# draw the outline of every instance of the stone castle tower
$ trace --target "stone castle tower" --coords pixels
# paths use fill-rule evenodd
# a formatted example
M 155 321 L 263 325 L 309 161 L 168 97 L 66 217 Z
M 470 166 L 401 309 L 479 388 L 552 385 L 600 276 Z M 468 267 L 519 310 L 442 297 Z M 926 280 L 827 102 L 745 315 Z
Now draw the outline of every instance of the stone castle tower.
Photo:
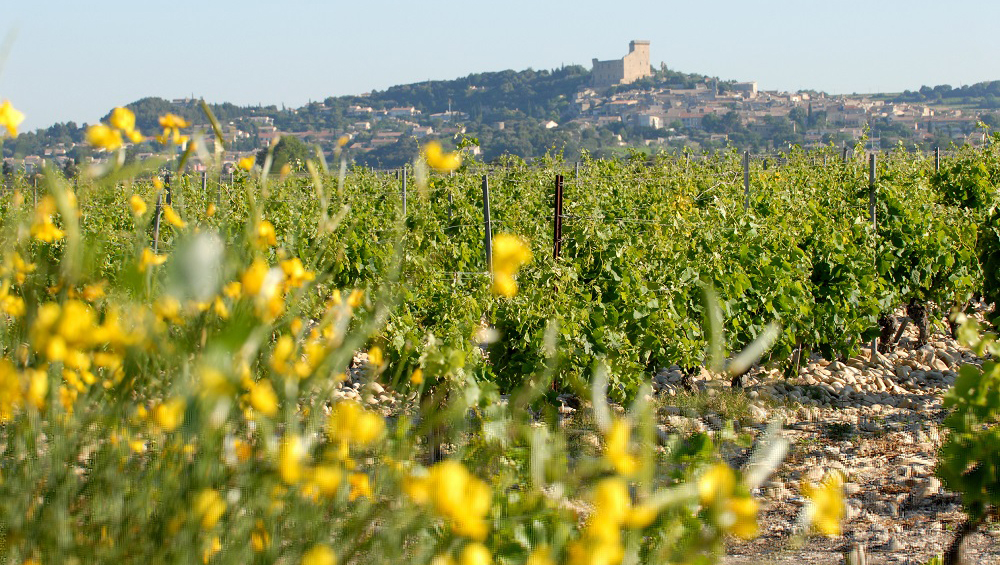
M 632 40 L 629 45 L 629 52 L 623 59 L 604 61 L 593 58 L 592 85 L 597 88 L 605 88 L 622 84 L 627 84 L 651 75 L 649 49 L 650 42 L 646 40 Z

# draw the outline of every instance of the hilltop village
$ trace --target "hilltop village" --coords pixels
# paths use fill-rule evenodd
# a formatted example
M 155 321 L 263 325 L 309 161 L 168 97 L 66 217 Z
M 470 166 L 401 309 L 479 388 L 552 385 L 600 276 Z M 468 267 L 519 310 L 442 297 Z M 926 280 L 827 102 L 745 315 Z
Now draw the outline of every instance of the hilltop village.
M 483 73 L 448 81 L 428 81 L 355 96 L 332 97 L 300 107 L 210 105 L 220 120 L 225 143 L 224 162 L 230 167 L 240 158 L 256 154 L 279 138 L 295 138 L 332 156 L 344 139 L 350 159 L 366 166 L 396 167 L 410 160 L 420 143 L 432 138 L 463 147 L 471 154 L 489 160 L 506 153 L 528 158 L 559 150 L 572 159 L 584 150 L 601 157 L 632 151 L 709 151 L 732 146 L 760 151 L 852 143 L 866 135 L 870 149 L 917 148 L 982 142 L 983 126 L 1000 126 L 1000 81 L 954 88 L 946 85 L 893 94 L 835 95 L 814 91 L 783 92 L 761 89 L 756 81 L 724 81 L 717 78 L 671 71 L 662 62 L 658 69 L 650 65 L 650 41 L 634 40 L 620 59 L 593 60 L 590 70 L 577 65 L 553 70 Z M 4 171 L 32 171 L 46 164 L 70 169 L 80 164 L 107 161 L 108 155 L 93 151 L 84 142 L 85 125 L 70 122 L 24 134 L 4 144 Z M 144 131 L 157 132 L 156 117 L 168 111 L 187 117 L 212 151 L 213 139 L 197 99 L 148 99 L 129 104 Z M 129 158 L 143 160 L 165 149 L 151 140 L 128 148 Z M 192 165 L 196 170 L 205 166 L 193 158 Z

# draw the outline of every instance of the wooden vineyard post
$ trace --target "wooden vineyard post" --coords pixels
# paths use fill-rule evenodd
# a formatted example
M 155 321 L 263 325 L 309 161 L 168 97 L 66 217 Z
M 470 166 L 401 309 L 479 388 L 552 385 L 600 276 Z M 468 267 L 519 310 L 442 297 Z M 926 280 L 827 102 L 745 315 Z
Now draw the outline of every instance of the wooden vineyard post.
M 35 208 L 37 208 L 37 190 L 38 182 L 37 175 L 33 176 L 33 203 Z
M 561 250 L 563 209 L 563 175 L 556 175 L 555 182 L 554 216 L 553 255 L 553 259 L 558 260 Z
M 749 210 L 750 200 L 750 177 L 749 168 L 750 154 L 749 150 L 745 150 L 743 157 L 743 165 L 744 187 L 745 199 L 744 208 L 745 212 Z
M 162 204 L 163 194 L 161 193 L 157 195 L 157 198 L 154 211 L 153 228 L 153 253 L 156 254 L 158 250 L 158 243 L 160 227 Z
M 940 147 L 935 147 L 934 154 L 934 159 L 935 173 L 938 173 L 940 170 Z
M 169 172 L 164 175 L 164 187 L 166 195 L 166 205 L 172 206 L 171 180 L 171 176 Z
M 846 164 L 848 159 L 848 148 L 846 142 L 844 144 L 842 162 Z
M 402 211 L 404 218 L 407 214 L 407 170 L 405 164 L 402 170 Z
M 488 176 L 483 174 L 482 181 L 483 201 L 484 223 L 484 246 L 487 272 L 492 273 L 492 233 L 490 208 L 489 187 Z
M 575 181 L 579 183 L 580 173 L 580 163 L 578 160 L 575 164 Z
M 201 175 L 202 194 L 206 197 L 207 197 L 207 171 L 203 171 Z
M 870 154 L 869 163 L 869 203 L 870 217 L 875 235 L 877 238 L 876 191 L 876 175 L 877 157 L 874 152 Z M 877 352 L 878 338 L 873 338 L 871 345 L 871 361 L 874 362 L 877 357 Z M 877 245 L 873 245 L 873 257 L 877 267 Z

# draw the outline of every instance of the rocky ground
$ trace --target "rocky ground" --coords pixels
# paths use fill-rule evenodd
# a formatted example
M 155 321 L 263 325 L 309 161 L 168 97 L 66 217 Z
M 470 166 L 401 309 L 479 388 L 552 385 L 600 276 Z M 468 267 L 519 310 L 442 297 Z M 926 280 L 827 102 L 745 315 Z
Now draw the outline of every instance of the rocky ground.
M 737 428 L 754 432 L 777 418 L 784 422 L 784 435 L 792 445 L 782 466 L 757 492 L 761 505 L 761 536 L 752 542 L 732 542 L 723 563 L 730 565 L 811 563 L 842 564 L 844 552 L 860 546 L 866 554 L 868 564 L 921 564 L 945 550 L 965 517 L 957 494 L 945 491 L 934 473 L 937 452 L 942 442 L 942 394 L 951 386 L 962 363 L 982 363 L 971 351 L 957 343 L 941 326 L 924 347 L 916 348 L 916 330 L 911 325 L 891 352 L 871 359 L 869 350 L 844 362 L 814 358 L 803 360 L 795 378 L 787 379 L 776 369 L 757 368 L 745 381 L 743 413 L 738 415 L 694 411 L 679 400 L 691 397 L 682 384 L 685 377 L 678 366 L 662 370 L 652 379 L 665 431 L 704 431 L 718 429 L 730 418 Z M 842 537 L 832 538 L 803 536 L 799 513 L 804 503 L 799 488 L 801 481 L 817 482 L 830 469 L 841 469 L 847 477 L 848 514 Z M 360 371 L 347 380 L 335 395 L 380 407 L 387 412 L 398 410 L 414 399 L 387 390 L 377 383 L 364 384 Z M 1000 525 L 990 522 L 969 538 L 965 546 L 968 564 L 1000 564 Z M 704 396 L 735 396 L 728 380 L 703 372 L 690 383 Z M 367 358 L 362 352 L 354 363 L 361 368 Z M 577 410 L 564 404 L 562 412 L 568 416 Z
M 786 435 L 793 445 L 782 467 L 758 492 L 762 503 L 761 536 L 752 542 L 732 544 L 723 563 L 733 565 L 764 563 L 842 563 L 844 552 L 859 545 L 865 551 L 868 564 L 921 564 L 945 550 L 965 517 L 957 494 L 945 491 L 933 472 L 942 438 L 941 396 L 953 383 L 962 364 L 982 362 L 945 332 L 936 332 L 928 345 L 916 349 L 916 331 L 910 328 L 893 351 L 872 361 L 868 350 L 844 363 L 812 358 L 798 369 L 796 378 L 786 380 L 776 371 L 762 370 L 751 377 L 745 391 L 752 399 L 747 425 L 759 427 L 771 418 L 783 418 Z M 848 515 L 841 538 L 801 537 L 800 511 L 804 502 L 798 487 L 801 481 L 817 482 L 828 469 L 841 469 L 847 476 Z M 966 557 L 969 564 L 1000 564 L 1000 525 L 994 523 L 985 525 L 966 542 Z M 682 373 L 673 368 L 657 375 L 656 387 L 661 395 L 679 395 Z M 711 394 L 729 386 L 703 374 L 693 385 Z M 719 416 L 701 416 L 693 426 L 710 429 L 718 424 Z M 679 427 L 693 424 L 681 415 L 669 415 L 667 424 Z

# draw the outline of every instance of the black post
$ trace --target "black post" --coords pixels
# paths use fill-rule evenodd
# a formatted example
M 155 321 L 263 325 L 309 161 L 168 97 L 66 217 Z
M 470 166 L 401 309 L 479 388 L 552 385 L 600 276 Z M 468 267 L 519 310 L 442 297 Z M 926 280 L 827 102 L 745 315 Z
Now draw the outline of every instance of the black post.
M 490 207 L 489 188 L 488 175 L 483 175 L 482 180 L 484 223 L 484 245 L 487 271 L 492 273 L 492 232 Z
M 171 176 L 169 172 L 164 175 L 164 185 L 166 196 L 166 205 L 172 205 L 171 182 Z
M 405 219 L 407 212 L 407 172 L 405 164 L 402 170 L 402 212 Z
M 161 193 L 157 195 L 157 200 L 155 205 L 153 227 L 153 254 L 157 253 L 158 249 L 158 241 L 160 228 L 161 214 L 163 194 Z
M 939 172 L 940 168 L 940 147 L 935 147 L 934 154 L 935 173 Z
M 207 171 L 203 171 L 201 176 L 202 192 L 203 195 L 207 196 Z
M 749 170 L 750 154 L 749 150 L 745 150 L 743 157 L 744 190 L 745 196 L 744 210 L 748 212 L 750 203 L 750 175 Z
M 556 175 L 555 184 L 554 215 L 553 257 L 555 259 L 559 258 L 561 249 L 562 231 L 563 201 L 563 175 Z
M 847 163 L 848 157 L 848 148 L 846 142 L 845 143 L 843 149 L 843 155 L 842 159 L 843 163 Z

